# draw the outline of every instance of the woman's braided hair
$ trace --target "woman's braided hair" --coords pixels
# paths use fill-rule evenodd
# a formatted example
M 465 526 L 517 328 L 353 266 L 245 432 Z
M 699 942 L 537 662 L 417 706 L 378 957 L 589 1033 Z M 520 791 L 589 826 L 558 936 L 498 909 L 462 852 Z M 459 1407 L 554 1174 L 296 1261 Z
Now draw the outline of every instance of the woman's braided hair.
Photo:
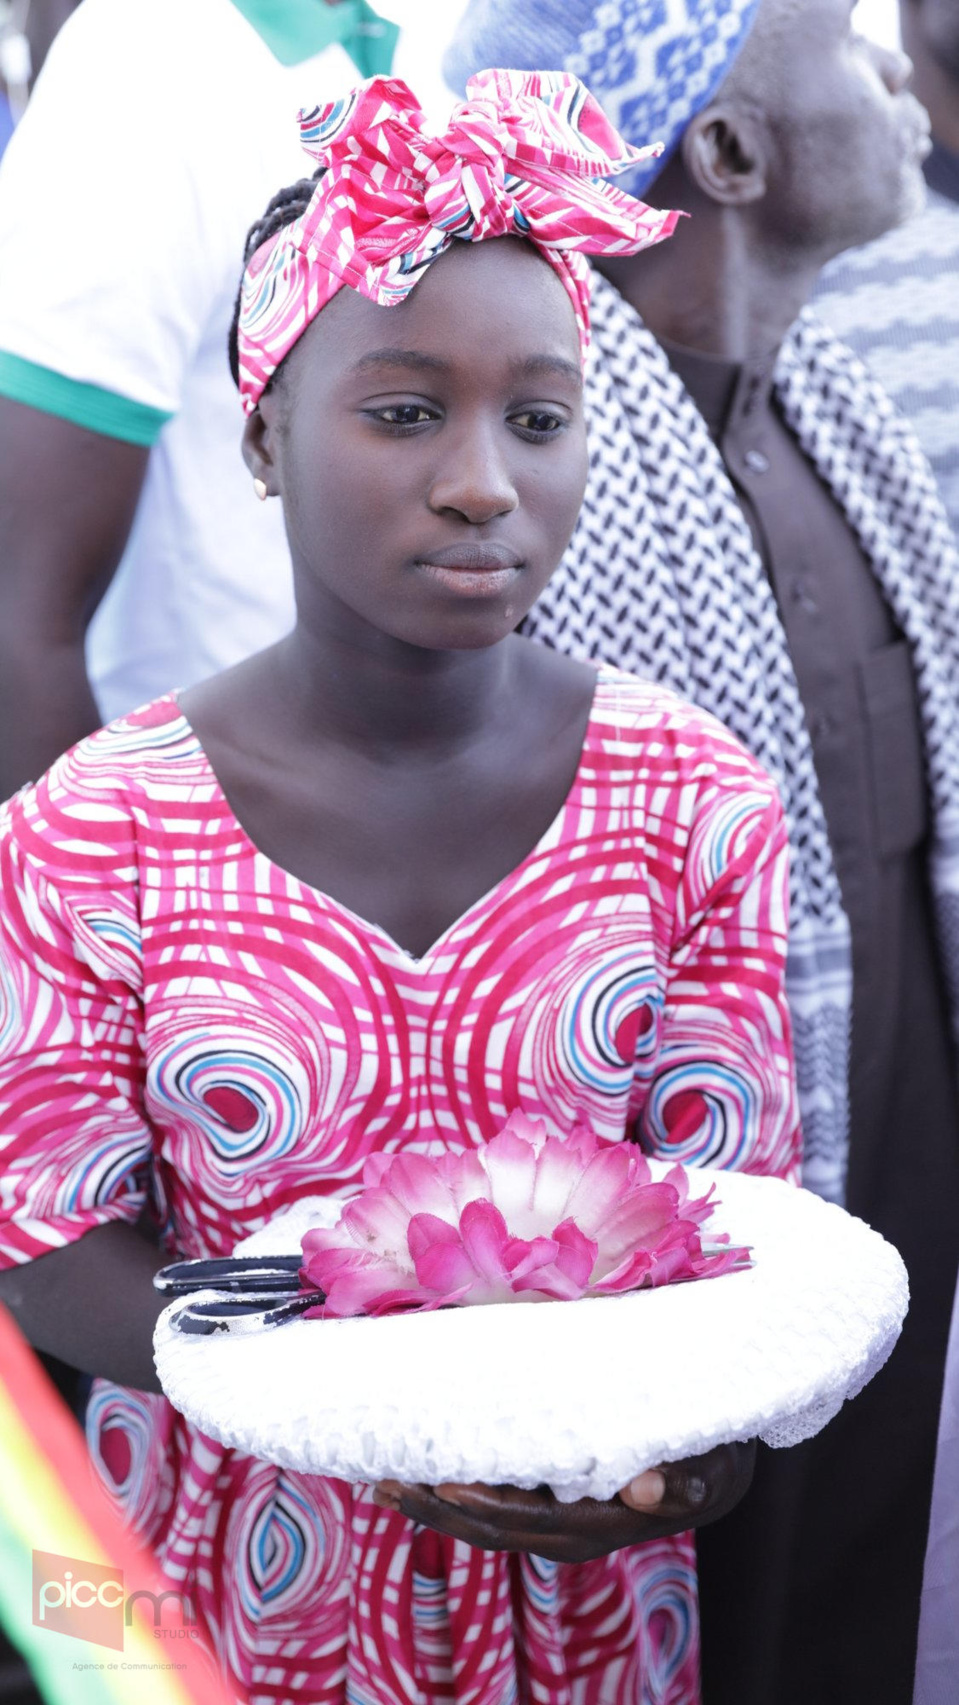
M 244 270 L 255 251 L 305 212 L 313 196 L 317 183 L 327 169 L 321 166 L 312 178 L 304 178 L 280 190 L 274 195 L 260 219 L 252 225 L 246 236 L 243 258 Z M 238 327 L 241 302 L 242 280 L 235 301 L 228 337 L 228 351 L 230 370 L 235 384 L 239 384 Z M 276 376 L 274 372 L 270 385 Z

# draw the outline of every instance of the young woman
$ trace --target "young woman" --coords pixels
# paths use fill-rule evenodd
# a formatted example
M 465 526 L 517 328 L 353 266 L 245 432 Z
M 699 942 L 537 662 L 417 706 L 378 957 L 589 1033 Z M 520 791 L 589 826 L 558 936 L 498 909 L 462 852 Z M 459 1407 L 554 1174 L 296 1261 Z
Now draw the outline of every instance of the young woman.
M 238 1693 L 254 1701 L 536 1701 L 695 1700 L 698 1683 L 692 1526 L 724 1513 L 749 1483 L 750 1451 L 740 1446 L 644 1475 L 606 1505 L 490 1487 L 363 1487 L 291 1474 L 212 1445 L 154 1394 L 152 1274 L 170 1254 L 222 1253 L 304 1193 L 349 1194 L 370 1151 L 481 1145 L 518 1108 L 563 1132 L 576 1122 L 680 1160 L 795 1175 L 798 1136 L 784 995 L 786 840 L 771 783 L 718 724 L 653 685 L 545 651 L 513 632 L 557 565 L 577 516 L 588 464 L 580 394 L 590 252 L 633 251 L 669 232 L 672 221 L 592 181 L 634 158 L 574 78 L 485 73 L 443 139 L 426 139 L 406 87 L 377 78 L 344 107 L 302 121 L 327 175 L 283 194 L 252 237 L 238 318 L 236 367 L 247 416 L 243 450 L 259 496 L 282 500 L 295 574 L 299 621 L 289 639 L 180 698 L 171 695 L 84 742 L 9 806 L 3 839 L 0 1078 L 6 1147 L 0 1292 L 35 1343 L 98 1375 L 88 1421 L 98 1468 L 178 1586 L 186 1587 Z M 160 1205 L 162 1254 L 135 1227 L 147 1198 Z

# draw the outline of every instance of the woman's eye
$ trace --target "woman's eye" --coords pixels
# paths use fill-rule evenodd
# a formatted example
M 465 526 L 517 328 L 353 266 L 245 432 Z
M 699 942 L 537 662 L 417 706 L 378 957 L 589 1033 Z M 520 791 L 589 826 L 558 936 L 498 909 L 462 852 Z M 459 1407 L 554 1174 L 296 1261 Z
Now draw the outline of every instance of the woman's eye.
M 565 420 L 557 414 L 542 409 L 530 409 L 512 417 L 512 422 L 526 432 L 542 438 L 554 434 L 565 426 Z
M 388 425 L 402 428 L 418 426 L 437 418 L 435 413 L 422 405 L 411 403 L 404 403 L 384 407 L 371 411 L 375 419 Z

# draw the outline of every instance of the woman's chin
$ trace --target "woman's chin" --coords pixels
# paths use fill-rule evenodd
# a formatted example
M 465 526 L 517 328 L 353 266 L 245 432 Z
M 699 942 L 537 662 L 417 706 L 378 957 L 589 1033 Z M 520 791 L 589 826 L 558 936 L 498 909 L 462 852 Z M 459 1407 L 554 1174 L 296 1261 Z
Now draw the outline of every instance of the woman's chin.
M 396 637 L 423 650 L 446 652 L 483 650 L 495 647 L 511 635 L 528 612 L 526 600 L 518 601 L 493 609 L 473 605 L 460 611 L 448 612 L 444 618 L 396 633 Z

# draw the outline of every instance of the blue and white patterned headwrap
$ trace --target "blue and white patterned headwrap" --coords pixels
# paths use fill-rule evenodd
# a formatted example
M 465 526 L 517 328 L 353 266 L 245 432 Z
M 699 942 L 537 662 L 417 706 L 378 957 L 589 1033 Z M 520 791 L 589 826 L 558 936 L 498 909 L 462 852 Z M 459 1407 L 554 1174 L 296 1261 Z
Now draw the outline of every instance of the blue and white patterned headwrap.
M 623 177 L 621 185 L 639 196 L 665 164 L 692 118 L 710 102 L 729 72 L 755 21 L 761 0 L 471 0 L 443 63 L 450 85 L 462 94 L 469 76 L 489 66 L 574 72 L 598 99 L 615 127 L 635 146 L 662 140 L 666 153 Z

